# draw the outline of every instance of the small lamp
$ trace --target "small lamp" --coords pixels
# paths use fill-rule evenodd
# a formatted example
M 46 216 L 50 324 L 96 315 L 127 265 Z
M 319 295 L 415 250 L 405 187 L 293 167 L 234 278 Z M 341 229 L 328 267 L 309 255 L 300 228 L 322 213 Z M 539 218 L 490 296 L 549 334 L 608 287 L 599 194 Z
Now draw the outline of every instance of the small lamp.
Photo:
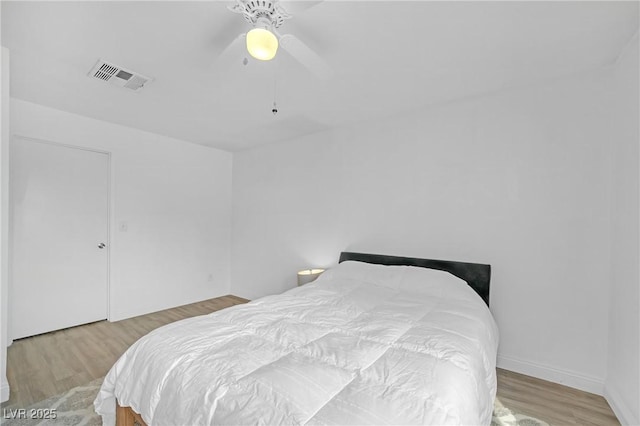
M 251 56 L 257 59 L 265 61 L 271 60 L 275 57 L 278 47 L 278 39 L 273 33 L 266 28 L 256 27 L 248 32 L 246 38 L 246 43 L 247 49 Z
M 298 272 L 297 274 L 298 286 L 300 286 L 311 282 L 318 278 L 324 271 L 324 269 L 306 269 Z

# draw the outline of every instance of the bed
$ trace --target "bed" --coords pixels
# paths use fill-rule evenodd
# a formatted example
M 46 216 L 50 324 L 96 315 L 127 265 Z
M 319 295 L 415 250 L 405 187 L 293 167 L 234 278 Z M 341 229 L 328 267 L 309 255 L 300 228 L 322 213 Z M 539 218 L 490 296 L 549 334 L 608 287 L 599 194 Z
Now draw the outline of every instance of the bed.
M 314 282 L 274 296 L 269 296 L 206 315 L 176 322 L 155 330 L 134 343 L 114 365 L 105 379 L 93 405 L 106 426 L 118 423 L 158 425 L 243 424 L 453 424 L 475 425 L 490 423 L 496 388 L 496 362 L 498 331 L 489 309 L 490 266 L 480 264 L 343 252 L 338 265 L 328 270 Z

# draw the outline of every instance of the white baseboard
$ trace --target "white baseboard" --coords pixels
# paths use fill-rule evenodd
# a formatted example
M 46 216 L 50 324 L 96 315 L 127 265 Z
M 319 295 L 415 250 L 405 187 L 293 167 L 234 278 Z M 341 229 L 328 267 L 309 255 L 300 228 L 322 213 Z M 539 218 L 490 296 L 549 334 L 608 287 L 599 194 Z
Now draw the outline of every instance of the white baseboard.
M 581 390 L 599 395 L 603 395 L 604 387 L 604 380 L 599 378 L 572 371 L 519 359 L 510 357 L 498 355 L 497 366 L 500 368 L 535 377 Z
M 604 392 L 604 396 L 611 407 L 614 413 L 623 426 L 635 426 L 640 425 L 640 413 L 634 413 L 631 409 L 622 399 L 619 392 L 610 386 L 605 385 Z
M 9 384 L 6 377 L 3 376 L 0 381 L 0 402 L 4 402 L 8 400 L 10 395 L 10 389 Z

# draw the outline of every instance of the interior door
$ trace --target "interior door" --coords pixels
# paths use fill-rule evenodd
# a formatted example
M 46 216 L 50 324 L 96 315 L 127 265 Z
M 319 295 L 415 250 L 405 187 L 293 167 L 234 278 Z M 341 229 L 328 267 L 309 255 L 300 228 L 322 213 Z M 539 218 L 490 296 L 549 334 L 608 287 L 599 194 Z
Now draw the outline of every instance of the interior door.
M 109 154 L 15 137 L 12 142 L 10 158 L 10 183 L 13 238 L 12 263 L 12 278 L 9 297 L 10 325 L 13 339 L 24 337 L 108 318 L 108 245 L 109 177 Z

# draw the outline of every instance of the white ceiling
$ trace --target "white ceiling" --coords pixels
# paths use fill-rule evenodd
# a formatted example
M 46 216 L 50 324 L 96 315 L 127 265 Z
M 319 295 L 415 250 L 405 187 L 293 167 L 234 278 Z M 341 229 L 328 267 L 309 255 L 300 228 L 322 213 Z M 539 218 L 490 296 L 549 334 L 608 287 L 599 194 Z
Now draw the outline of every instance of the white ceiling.
M 2 2 L 2 44 L 11 50 L 11 94 L 15 97 L 59 109 L 205 145 L 235 151 L 355 122 L 403 114 L 426 106 L 580 72 L 613 63 L 638 28 L 639 2 L 435 2 L 365 1 L 351 2 L 326 0 L 287 20 L 279 32 L 294 34 L 321 55 L 334 69 L 333 77 L 324 81 L 316 78 L 281 49 L 275 61 L 242 63 L 245 52 L 240 44 L 232 62 L 221 63 L 215 59 L 237 35 L 249 29 L 242 17 L 226 9 L 233 1 L 59 2 Z M 90 78 L 86 75 L 99 58 L 152 77 L 156 80 L 137 93 Z M 275 117 L 271 112 L 275 82 L 279 112 Z

